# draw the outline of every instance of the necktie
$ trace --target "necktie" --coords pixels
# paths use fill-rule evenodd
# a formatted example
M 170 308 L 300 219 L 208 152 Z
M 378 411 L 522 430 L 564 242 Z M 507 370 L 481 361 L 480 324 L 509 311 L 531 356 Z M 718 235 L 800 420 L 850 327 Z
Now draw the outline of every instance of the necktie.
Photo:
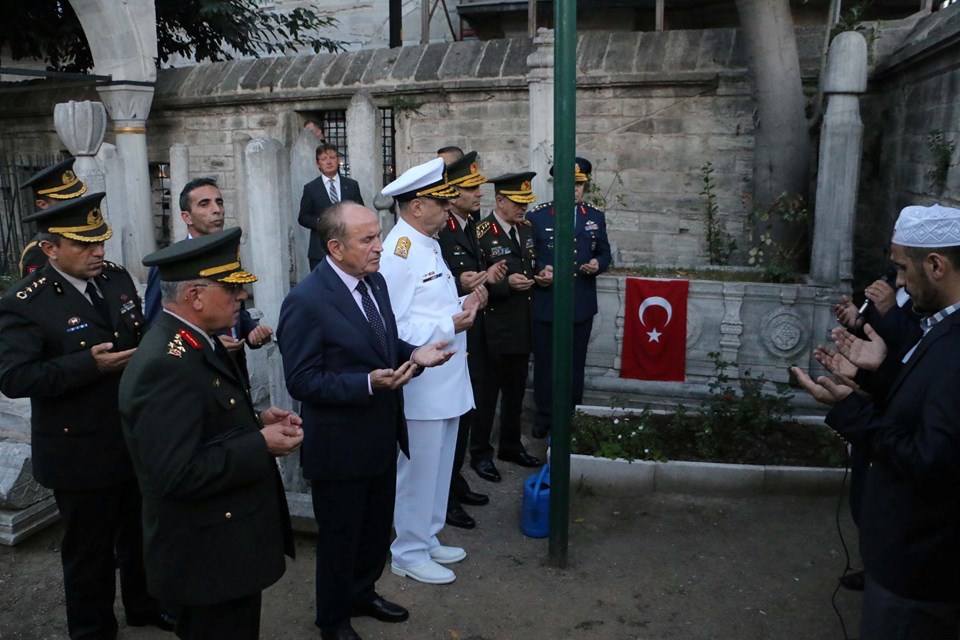
M 95 309 L 108 326 L 112 326 L 110 319 L 110 314 L 108 306 L 105 301 L 101 296 L 97 288 L 92 281 L 87 281 L 85 292 L 89 297 L 92 304 Z
M 377 339 L 380 352 L 386 359 L 388 356 L 387 339 L 385 327 L 382 319 L 368 291 L 368 289 L 364 281 L 360 280 L 355 288 L 360 295 L 363 309 L 369 323 Z
M 339 197 L 334 179 L 329 179 L 329 186 L 328 190 L 331 203 L 336 203 L 339 201 Z
M 510 238 L 514 244 L 518 251 L 521 250 L 517 233 L 516 226 L 511 228 L 509 234 Z

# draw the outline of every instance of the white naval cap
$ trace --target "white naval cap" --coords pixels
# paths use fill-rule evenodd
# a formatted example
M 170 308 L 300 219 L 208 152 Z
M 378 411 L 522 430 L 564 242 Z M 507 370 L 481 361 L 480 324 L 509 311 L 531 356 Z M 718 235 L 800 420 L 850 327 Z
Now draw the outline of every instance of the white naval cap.
M 413 167 L 405 172 L 392 182 L 382 189 L 382 194 L 392 197 L 401 202 L 412 200 L 418 197 L 427 197 L 444 200 L 459 197 L 459 190 L 447 184 L 444 170 L 445 166 L 443 158 L 437 157 L 425 163 Z
M 901 211 L 894 228 L 892 243 L 908 247 L 919 247 L 928 248 L 947 247 L 960 245 L 960 209 L 946 207 L 939 205 L 933 205 L 928 207 L 920 206 L 908 206 Z

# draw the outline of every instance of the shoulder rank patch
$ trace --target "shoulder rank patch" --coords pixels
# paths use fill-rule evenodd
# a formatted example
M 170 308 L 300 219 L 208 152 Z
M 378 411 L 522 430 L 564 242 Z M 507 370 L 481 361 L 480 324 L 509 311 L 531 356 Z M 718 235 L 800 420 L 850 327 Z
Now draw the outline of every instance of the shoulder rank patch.
M 103 262 L 105 268 L 117 271 L 125 271 L 125 269 L 122 265 L 105 260 Z
M 545 202 L 536 206 L 528 211 L 528 213 L 536 212 L 537 211 L 542 210 L 548 207 L 551 207 L 553 203 L 551 202 Z
M 398 256 L 404 259 L 408 257 L 411 244 L 411 240 L 407 237 L 401 237 L 397 243 L 394 251 L 394 255 Z
M 168 342 L 168 354 L 181 359 L 185 351 L 185 349 L 181 335 L 179 333 L 174 335 L 170 342 Z
M 41 289 L 47 284 L 47 279 L 45 276 L 41 276 L 34 279 L 19 290 L 15 294 L 17 298 L 24 301 L 29 300 Z
M 185 329 L 180 329 L 177 335 L 180 337 L 195 350 L 201 350 L 202 346 L 200 342 L 188 331 Z
M 483 237 L 492 226 L 490 222 L 485 219 L 476 225 L 476 234 L 477 238 Z

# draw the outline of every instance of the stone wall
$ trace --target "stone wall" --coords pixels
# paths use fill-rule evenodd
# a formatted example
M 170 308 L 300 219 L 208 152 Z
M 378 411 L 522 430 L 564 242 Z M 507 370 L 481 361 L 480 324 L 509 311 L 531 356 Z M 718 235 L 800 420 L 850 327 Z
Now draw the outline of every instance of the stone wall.
M 430 159 L 438 147 L 451 143 L 480 151 L 482 169 L 488 176 L 525 169 L 530 163 L 530 124 L 527 58 L 533 50 L 532 40 L 520 39 L 460 42 L 322 55 L 244 60 L 160 71 L 147 129 L 150 161 L 168 162 L 170 146 L 178 142 L 188 146 L 191 176 L 214 175 L 222 183 L 229 217 L 242 220 L 243 195 L 238 192 L 238 150 L 249 137 L 273 137 L 291 149 L 302 126 L 302 113 L 346 108 L 354 94 L 366 91 L 377 107 L 392 107 L 396 116 L 397 170 Z M 742 234 L 746 212 L 739 197 L 749 189 L 753 139 L 752 100 L 737 30 L 724 29 L 651 33 L 591 33 L 579 38 L 577 152 L 596 162 L 595 181 L 608 196 L 610 227 L 618 266 L 649 264 L 699 265 L 705 262 L 700 167 L 712 161 L 723 222 L 744 249 Z M 22 83 L 18 92 L 0 94 L 0 151 L 57 148 L 49 115 L 55 102 L 97 98 L 91 87 Z M 805 71 L 815 73 L 819 35 L 817 30 L 799 29 Z M 381 184 L 363 184 L 365 200 L 370 202 Z M 485 211 L 492 201 L 492 188 L 485 186 Z

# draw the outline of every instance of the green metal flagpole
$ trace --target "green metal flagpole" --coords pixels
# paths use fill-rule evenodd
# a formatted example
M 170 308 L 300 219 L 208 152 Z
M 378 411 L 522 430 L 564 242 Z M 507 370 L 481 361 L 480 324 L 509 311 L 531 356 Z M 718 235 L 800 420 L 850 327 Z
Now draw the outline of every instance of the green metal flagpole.
M 554 566 L 565 567 L 567 560 L 569 519 L 570 433 L 572 406 L 573 281 L 574 267 L 573 257 L 575 134 L 576 113 L 575 78 L 576 32 L 576 0 L 554 0 L 555 27 L 554 166 L 555 258 L 553 288 L 554 307 L 553 328 L 553 395 L 551 437 L 549 560 Z

